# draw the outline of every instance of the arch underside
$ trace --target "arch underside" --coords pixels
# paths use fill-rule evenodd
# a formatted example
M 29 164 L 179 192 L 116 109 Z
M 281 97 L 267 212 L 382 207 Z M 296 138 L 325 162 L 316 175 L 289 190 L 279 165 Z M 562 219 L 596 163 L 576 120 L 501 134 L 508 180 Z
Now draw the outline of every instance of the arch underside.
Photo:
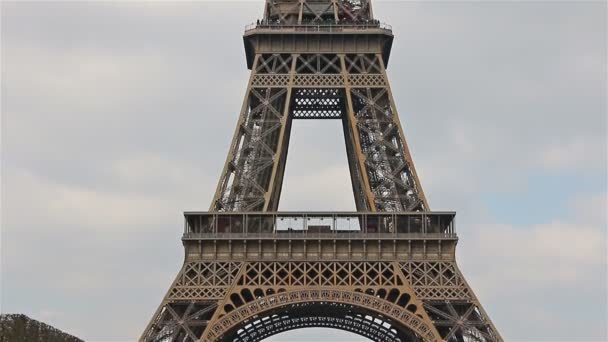
M 326 302 L 311 302 L 307 303 L 299 303 L 277 308 L 266 313 L 244 321 L 226 333 L 221 341 L 240 342 L 256 342 L 277 334 L 291 330 L 317 327 L 338 329 L 354 333 L 376 342 L 412 342 L 423 341 L 420 337 L 410 329 L 395 323 L 379 314 L 361 307 L 350 304 Z
M 311 327 L 328 327 L 352 332 L 379 342 L 406 342 L 439 340 L 431 323 L 420 308 L 410 305 L 406 307 L 397 303 L 388 301 L 371 294 L 345 289 L 304 289 L 274 293 L 268 293 L 248 301 L 236 303 L 236 292 L 230 295 L 232 305 L 223 305 L 224 309 L 229 308 L 229 312 L 220 313 L 206 332 L 201 340 L 207 342 L 229 341 L 234 342 L 245 342 L 260 341 L 267 337 L 289 330 Z M 260 291 L 252 291 L 261 295 Z

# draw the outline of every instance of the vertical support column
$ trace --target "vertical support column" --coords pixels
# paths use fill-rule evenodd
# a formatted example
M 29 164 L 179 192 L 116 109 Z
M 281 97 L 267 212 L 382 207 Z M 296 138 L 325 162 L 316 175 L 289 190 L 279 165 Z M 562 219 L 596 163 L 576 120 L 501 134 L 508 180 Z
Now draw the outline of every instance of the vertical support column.
M 332 4 L 333 8 L 334 16 L 335 23 L 339 23 L 339 15 L 338 8 L 339 10 L 338 0 L 332 0 Z
M 212 211 L 219 210 L 221 196 L 225 193 L 228 184 L 232 166 L 231 163 L 238 149 L 237 145 L 239 141 L 241 128 L 245 119 L 245 114 L 248 104 L 252 86 L 252 82 L 259 62 L 259 54 L 254 57 L 253 67 L 252 67 L 246 91 L 235 130 L 233 134 L 233 138 L 224 165 L 211 205 L 209 210 Z
M 257 54 L 255 58 L 247 91 L 231 147 L 210 210 L 215 211 L 265 211 L 273 208 L 276 210 L 282 175 L 278 178 L 280 184 L 274 184 L 277 173 L 283 171 L 291 121 L 288 115 L 291 89 L 292 54 Z
M 291 101 L 297 58 L 298 54 L 292 54 L 292 63 L 290 69 L 289 78 L 287 86 L 287 92 L 283 115 L 281 119 L 281 126 L 279 136 L 278 145 L 276 150 L 274 164 L 272 169 L 269 183 L 269 187 L 266 193 L 265 198 L 264 211 L 277 211 L 278 207 L 284 174 L 288 150 L 292 120 L 290 113 Z
M 351 89 L 345 60 L 345 56 L 341 53 L 340 57 L 341 69 L 345 84 L 346 112 L 343 119 L 344 127 L 344 134 L 346 145 L 352 184 L 356 203 L 357 211 L 376 211 L 376 207 L 373 195 L 365 167 L 365 156 L 362 151 L 359 136 L 358 120 L 354 111 L 352 102 Z
M 369 13 L 369 19 L 373 19 L 374 18 L 373 13 L 372 3 L 371 0 L 363 0 L 366 1 L 367 7 L 368 5 Z
M 270 9 L 271 5 L 270 1 L 273 1 L 271 0 L 265 0 L 265 4 L 264 8 L 263 19 L 266 20 L 270 17 Z
M 399 135 L 404 151 L 404 155 L 409 164 L 409 168 L 414 178 L 417 189 L 418 196 L 422 202 L 425 210 L 430 211 L 429 205 L 425 195 L 412 158 L 410 149 L 409 149 L 398 114 L 396 106 L 386 71 L 383 58 L 381 54 L 377 54 L 377 59 L 380 66 L 381 73 L 386 83 L 386 90 L 388 94 L 390 104 L 394 123 L 398 128 Z M 370 14 L 371 12 L 371 3 L 370 6 Z
M 303 9 L 305 0 L 299 0 L 298 19 L 297 23 L 300 25 L 302 24 L 303 13 Z
M 356 130 L 358 158 L 367 179 L 370 192 L 375 206 L 374 211 L 416 211 L 427 210 L 428 206 L 417 177 L 401 128 L 382 61 L 382 54 L 344 54 L 344 62 L 346 69 L 348 95 L 353 114 L 357 121 Z

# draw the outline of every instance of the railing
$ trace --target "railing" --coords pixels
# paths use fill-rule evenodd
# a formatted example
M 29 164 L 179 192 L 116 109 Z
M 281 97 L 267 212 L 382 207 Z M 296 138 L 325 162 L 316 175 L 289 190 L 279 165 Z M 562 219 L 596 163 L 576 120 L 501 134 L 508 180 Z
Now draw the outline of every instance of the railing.
M 343 238 L 361 237 L 372 238 L 384 238 L 400 236 L 405 234 L 410 238 L 429 238 L 456 237 L 454 222 L 455 212 L 412 212 L 390 213 L 362 212 L 253 212 L 249 213 L 235 212 L 185 212 L 184 239 L 195 238 L 299 238 L 324 237 Z
M 387 31 L 392 31 L 392 26 L 381 22 L 364 22 L 360 23 L 346 23 L 342 24 L 320 23 L 319 24 L 313 23 L 309 23 L 297 25 L 293 25 L 273 23 L 254 23 L 250 24 L 245 27 L 245 32 L 248 32 L 257 29 L 277 30 L 299 32 L 341 32 L 356 31 L 370 29 L 381 29 Z

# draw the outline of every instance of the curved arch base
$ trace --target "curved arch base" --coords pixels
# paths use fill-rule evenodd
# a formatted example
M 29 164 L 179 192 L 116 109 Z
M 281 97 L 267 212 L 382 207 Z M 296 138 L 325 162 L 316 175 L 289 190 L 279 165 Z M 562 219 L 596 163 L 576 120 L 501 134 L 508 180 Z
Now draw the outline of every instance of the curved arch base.
M 327 325 L 348 331 L 355 332 L 379 342 L 384 341 L 404 342 L 409 341 L 435 341 L 440 340 L 435 334 L 435 330 L 421 317 L 400 306 L 377 297 L 362 293 L 345 290 L 323 289 L 304 289 L 273 294 L 251 301 L 222 316 L 207 330 L 201 340 L 206 342 L 225 341 L 257 341 L 280 332 L 301 327 L 318 326 Z M 352 324 L 342 322 L 348 319 Z M 266 329 L 261 332 L 258 328 Z
M 224 335 L 223 339 L 227 341 L 240 342 L 257 342 L 269 337 L 286 331 L 305 328 L 331 328 L 351 332 L 377 342 L 417 342 L 422 340 L 410 331 L 402 328 L 398 329 L 380 315 L 371 312 L 367 315 L 362 314 L 354 306 L 334 303 L 304 303 L 281 308 L 263 317 L 259 316 L 243 323 Z

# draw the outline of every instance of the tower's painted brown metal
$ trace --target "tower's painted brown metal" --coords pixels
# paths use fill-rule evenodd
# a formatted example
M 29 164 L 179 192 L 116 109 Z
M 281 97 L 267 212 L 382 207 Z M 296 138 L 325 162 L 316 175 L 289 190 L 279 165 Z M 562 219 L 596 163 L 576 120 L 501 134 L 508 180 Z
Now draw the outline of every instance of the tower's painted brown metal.
M 266 0 L 263 19 L 246 29 L 244 36 L 247 64 L 251 71 L 247 91 L 228 156 L 209 212 L 186 213 L 183 241 L 185 252 L 184 265 L 141 337 L 140 341 L 258 341 L 283 331 L 307 327 L 330 327 L 354 332 L 375 341 L 503 341 L 455 263 L 456 234 L 454 228 L 454 213 L 430 211 L 400 124 L 386 73 L 393 37 L 391 28 L 374 20 L 370 0 Z M 284 173 L 292 119 L 342 119 L 352 185 L 357 212 L 277 212 Z

